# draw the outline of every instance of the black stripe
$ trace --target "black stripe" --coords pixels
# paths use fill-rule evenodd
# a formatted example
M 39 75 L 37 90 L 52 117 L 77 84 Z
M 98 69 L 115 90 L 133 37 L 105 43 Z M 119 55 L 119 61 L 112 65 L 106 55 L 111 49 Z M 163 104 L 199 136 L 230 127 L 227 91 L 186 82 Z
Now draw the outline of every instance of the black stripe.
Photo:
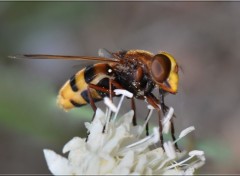
M 70 100 L 70 101 L 72 104 L 73 105 L 76 107 L 80 107 L 86 104 L 80 104 L 74 101 L 75 100 Z
M 88 103 L 90 103 L 89 96 L 88 95 L 88 91 L 86 90 L 82 92 L 81 95 L 84 100 Z M 93 98 L 93 101 L 96 102 L 100 100 L 102 99 L 100 98 L 101 99 L 95 98 Z
M 109 89 L 109 78 L 104 78 L 98 82 L 97 86 L 102 87 L 108 89 Z M 108 93 L 107 93 L 97 90 L 97 93 L 102 97 L 108 96 Z
M 70 85 L 73 91 L 76 92 L 78 91 L 78 89 L 76 85 L 76 78 L 74 74 L 70 79 Z
M 81 95 L 84 100 L 88 103 L 90 102 L 89 99 L 87 90 L 86 90 L 82 92 Z
M 97 86 L 103 87 L 104 88 L 109 89 L 109 78 L 104 78 L 100 80 L 97 84 Z
M 90 65 L 86 67 L 84 73 L 84 78 L 86 83 L 90 83 L 96 76 L 94 66 L 92 65 Z

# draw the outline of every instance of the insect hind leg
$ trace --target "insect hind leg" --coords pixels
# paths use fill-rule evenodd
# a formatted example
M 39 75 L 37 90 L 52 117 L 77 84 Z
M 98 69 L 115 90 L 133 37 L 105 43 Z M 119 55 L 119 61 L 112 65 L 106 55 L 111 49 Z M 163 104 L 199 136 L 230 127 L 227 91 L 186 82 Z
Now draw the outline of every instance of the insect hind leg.
M 93 115 L 92 121 L 94 120 L 95 114 L 97 108 L 95 104 L 95 101 L 91 93 L 90 89 L 93 89 L 97 91 L 99 95 L 99 96 L 103 97 L 105 95 L 109 95 L 109 97 L 112 101 L 112 97 L 116 95 L 115 94 L 113 91 L 113 88 L 122 88 L 117 82 L 109 78 L 105 78 L 105 79 L 101 81 L 105 81 L 103 82 L 99 85 L 92 84 L 88 84 L 87 90 L 89 102 L 94 112 L 94 117 Z M 107 81 L 109 85 L 108 84 L 108 88 L 105 84 L 106 84 L 106 80 Z
M 109 90 L 105 88 L 92 84 L 88 84 L 87 90 L 87 94 L 88 96 L 89 102 L 94 112 L 93 116 L 91 121 L 93 121 L 96 113 L 97 108 L 96 106 L 90 90 L 90 89 L 94 89 L 94 90 L 103 92 L 104 93 L 108 93 L 109 95 Z M 88 141 L 88 137 L 90 133 L 88 133 L 85 141 L 87 142 Z M 105 126 L 104 124 L 103 131 L 104 132 L 105 130 Z

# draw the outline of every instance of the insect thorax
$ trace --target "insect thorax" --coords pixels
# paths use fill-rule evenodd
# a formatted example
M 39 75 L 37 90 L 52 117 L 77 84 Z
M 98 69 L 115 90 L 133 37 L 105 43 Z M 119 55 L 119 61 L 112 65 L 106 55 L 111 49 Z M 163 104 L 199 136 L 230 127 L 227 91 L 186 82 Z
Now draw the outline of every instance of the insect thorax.
M 142 99 L 146 95 L 152 91 L 155 85 L 153 81 L 151 79 L 147 71 L 147 68 L 145 68 L 145 65 L 135 59 L 128 59 L 130 60 L 126 60 L 122 63 L 121 64 L 117 64 L 114 69 L 116 76 L 116 81 L 120 83 L 125 89 L 133 93 L 136 98 L 138 98 Z M 139 68 L 142 70 L 142 74 L 141 74 L 140 78 L 136 78 L 138 77 L 137 72 Z

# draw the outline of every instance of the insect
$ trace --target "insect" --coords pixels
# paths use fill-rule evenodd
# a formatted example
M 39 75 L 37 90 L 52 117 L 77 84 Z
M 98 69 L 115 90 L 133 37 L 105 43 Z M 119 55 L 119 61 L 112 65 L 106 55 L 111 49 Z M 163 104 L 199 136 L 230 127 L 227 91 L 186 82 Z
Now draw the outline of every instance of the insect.
M 156 109 L 158 110 L 160 136 L 161 144 L 163 144 L 162 127 L 161 120 L 162 116 L 161 113 L 165 114 L 168 109 L 164 102 L 164 98 L 167 93 L 176 94 L 178 89 L 178 83 L 179 79 L 178 70 L 178 65 L 173 56 L 166 52 L 160 52 L 156 55 L 144 50 L 130 50 L 126 51 L 110 52 L 100 48 L 98 57 L 80 56 L 43 55 L 39 54 L 34 54 L 24 55 L 22 56 L 27 58 L 56 59 L 90 60 L 101 61 L 101 62 L 85 67 L 70 78 L 60 89 L 57 102 L 65 110 L 69 110 L 76 107 L 79 107 L 90 104 L 95 112 L 96 107 L 94 102 L 102 100 L 104 96 L 110 96 L 111 99 L 114 95 L 115 97 L 113 90 L 117 88 L 123 88 L 133 93 L 134 97 L 131 104 L 133 109 L 135 110 L 135 105 L 134 98 L 138 99 L 145 100 Z M 173 140 L 175 141 L 173 120 L 171 123 L 171 131 Z M 152 92 L 154 88 L 159 89 L 159 99 Z M 136 118 L 134 115 L 133 124 L 136 125 Z M 174 146 L 178 149 L 176 142 Z

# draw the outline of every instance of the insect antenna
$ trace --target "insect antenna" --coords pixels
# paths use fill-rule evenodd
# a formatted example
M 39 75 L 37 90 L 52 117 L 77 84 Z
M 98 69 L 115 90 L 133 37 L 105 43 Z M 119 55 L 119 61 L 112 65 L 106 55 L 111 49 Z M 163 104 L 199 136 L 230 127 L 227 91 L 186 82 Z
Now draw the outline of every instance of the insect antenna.
M 112 62 L 119 62 L 120 60 L 116 58 L 97 57 L 93 56 L 77 56 L 61 55 L 55 55 L 39 54 L 24 54 L 22 55 L 18 55 L 8 56 L 9 58 L 14 59 L 52 59 L 69 60 L 90 60 L 95 61 Z

